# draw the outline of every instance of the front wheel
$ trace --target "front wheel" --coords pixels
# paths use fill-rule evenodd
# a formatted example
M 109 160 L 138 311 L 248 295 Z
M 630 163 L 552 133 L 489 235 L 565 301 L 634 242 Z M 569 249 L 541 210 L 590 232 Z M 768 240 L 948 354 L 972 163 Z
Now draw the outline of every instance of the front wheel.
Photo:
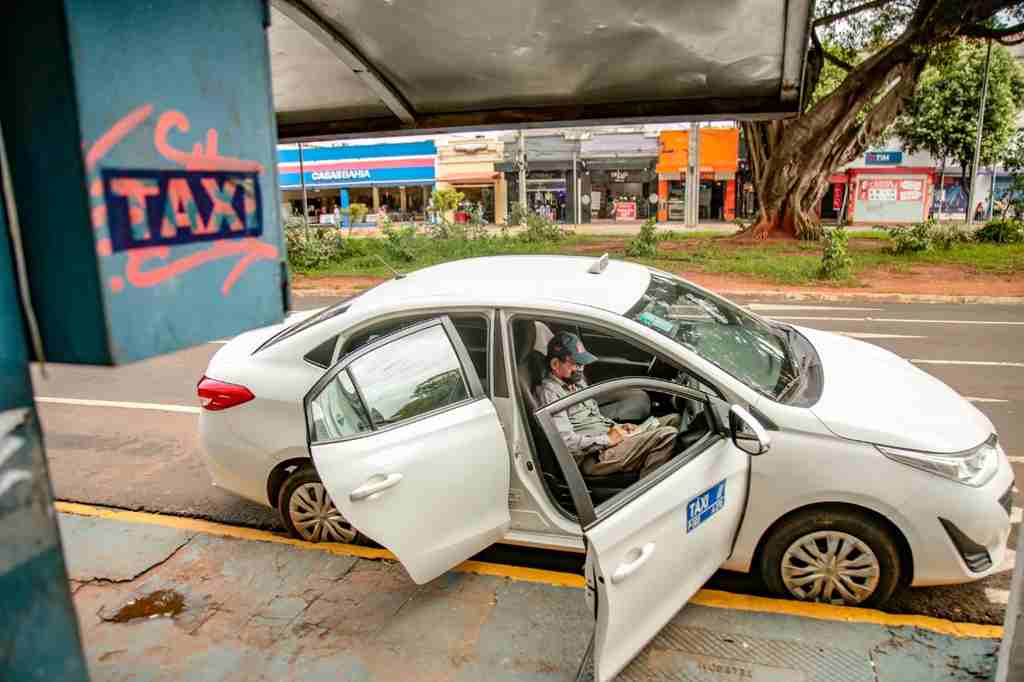
M 326 489 L 312 465 L 306 464 L 295 470 L 286 480 L 281 488 L 278 499 L 278 510 L 287 531 L 294 537 L 311 542 L 337 542 L 355 544 L 363 544 L 364 537 L 347 521 L 333 503 Z
M 761 575 L 768 588 L 777 594 L 805 601 L 813 601 L 842 605 L 879 607 L 890 599 L 900 584 L 902 573 L 899 550 L 890 532 L 866 515 L 849 510 L 825 508 L 798 513 L 774 529 L 765 543 L 760 564 Z

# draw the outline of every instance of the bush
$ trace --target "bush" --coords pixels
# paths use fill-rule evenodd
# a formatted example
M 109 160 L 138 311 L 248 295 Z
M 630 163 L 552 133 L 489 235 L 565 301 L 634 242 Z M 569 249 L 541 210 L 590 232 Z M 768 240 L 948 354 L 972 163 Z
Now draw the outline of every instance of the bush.
M 344 212 L 349 218 L 350 226 L 357 223 L 362 223 L 370 209 L 364 204 L 357 202 L 349 205 Z
M 932 239 L 935 246 L 942 250 L 949 250 L 953 247 L 959 244 L 970 243 L 972 239 L 971 233 L 958 223 L 946 225 L 934 225 L 931 234 Z
M 933 249 L 934 243 L 934 234 L 937 228 L 937 224 L 933 219 L 908 227 L 889 228 L 892 245 L 886 250 L 891 253 L 899 255 L 909 253 L 929 251 Z
M 512 202 L 509 212 L 507 223 L 510 226 L 518 226 L 525 223 L 526 216 L 526 212 L 523 207 L 519 202 Z
M 395 228 L 389 222 L 382 227 L 382 233 L 384 237 L 384 245 L 387 255 L 396 260 L 407 263 L 412 262 L 415 258 L 414 246 L 416 238 L 416 228 L 411 225 L 402 226 Z
M 289 265 L 293 268 L 303 270 L 313 270 L 322 268 L 362 253 L 356 243 L 346 239 L 338 229 L 333 227 L 317 227 L 313 228 L 289 228 L 285 230 L 285 240 Z
M 525 216 L 526 225 L 526 229 L 518 235 L 518 239 L 523 242 L 530 243 L 555 242 L 560 241 L 565 237 L 565 231 L 556 224 L 550 221 L 538 214 L 531 212 Z
M 643 258 L 654 258 L 657 254 L 659 238 L 656 229 L 656 219 L 652 217 L 647 219 L 642 225 L 638 234 L 634 239 L 630 240 L 627 244 L 625 254 L 630 257 Z
M 822 260 L 818 272 L 818 277 L 825 279 L 843 279 L 848 276 L 852 261 L 847 251 L 848 241 L 848 234 L 842 226 L 824 232 L 822 237 L 823 247 Z
M 1001 218 L 990 221 L 984 226 L 976 231 L 974 236 L 979 242 L 996 243 L 1000 244 L 1017 243 L 1024 241 L 1024 222 L 1008 218 Z

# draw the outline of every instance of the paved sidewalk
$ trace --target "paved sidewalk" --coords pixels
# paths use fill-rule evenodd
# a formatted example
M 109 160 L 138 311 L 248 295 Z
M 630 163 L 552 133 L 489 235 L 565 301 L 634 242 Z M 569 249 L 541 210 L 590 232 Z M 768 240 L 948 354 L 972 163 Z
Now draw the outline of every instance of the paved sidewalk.
M 61 513 L 60 526 L 87 659 L 93 682 L 112 680 L 449 680 L 548 681 L 573 679 L 593 627 L 576 576 L 469 562 L 425 586 L 417 586 L 380 550 L 300 543 L 257 531 L 199 521 L 77 506 L 78 514 Z M 621 675 L 620 679 L 905 681 L 992 679 L 1000 629 L 959 625 L 933 619 L 890 616 L 873 611 L 811 605 L 702 591 Z

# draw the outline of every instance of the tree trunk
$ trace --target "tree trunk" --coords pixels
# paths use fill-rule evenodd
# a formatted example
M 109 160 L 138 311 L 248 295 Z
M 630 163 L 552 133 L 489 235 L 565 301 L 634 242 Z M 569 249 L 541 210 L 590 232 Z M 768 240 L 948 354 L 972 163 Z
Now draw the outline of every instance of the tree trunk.
M 784 121 L 742 122 L 759 206 L 759 216 L 747 232 L 760 239 L 775 235 L 815 240 L 823 233 L 816 211 L 828 186 L 831 173 L 860 155 L 895 119 L 913 93 L 928 58 L 930 46 L 953 37 L 966 25 L 991 14 L 999 3 L 995 0 L 920 0 L 913 16 L 903 33 L 893 42 L 853 68 L 837 89 L 798 117 Z M 814 89 L 814 81 L 804 86 Z

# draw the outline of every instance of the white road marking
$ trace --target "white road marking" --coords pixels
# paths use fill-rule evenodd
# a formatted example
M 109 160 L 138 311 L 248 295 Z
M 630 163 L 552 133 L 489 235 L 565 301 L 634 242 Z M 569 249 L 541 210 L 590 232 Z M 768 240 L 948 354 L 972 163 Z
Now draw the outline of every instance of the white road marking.
M 876 308 L 854 307 L 802 305 L 794 304 L 764 304 L 755 303 L 744 306 L 752 310 L 759 311 L 781 310 L 784 311 L 790 310 L 817 311 L 833 311 L 835 310 L 853 312 L 870 312 L 883 311 L 885 308 Z
M 985 361 L 949 360 L 917 359 L 911 359 L 910 361 L 917 364 L 952 365 L 983 366 L 1018 367 L 1024 367 L 1024 362 L 1007 362 Z
M 1024 325 L 1024 321 L 991 321 L 944 319 L 916 319 L 894 318 L 852 317 L 830 317 L 808 316 L 772 316 L 778 319 L 816 321 L 836 321 L 859 322 L 888 323 L 931 324 L 953 324 L 976 325 L 1002 325 L 1019 326 Z
M 836 333 L 853 338 L 864 339 L 919 339 L 928 338 L 925 336 L 875 333 L 859 332 L 851 332 L 841 331 Z
M 1024 509 L 1014 506 L 1011 510 L 1010 520 L 1012 524 L 1019 524 L 1022 520 L 1022 516 L 1024 516 Z
M 1009 590 L 986 588 L 984 588 L 984 594 L 990 603 L 998 605 L 1007 605 L 1008 603 L 1010 593 Z
M 228 339 L 219 339 L 221 340 L 216 340 L 208 342 L 210 344 L 219 344 L 221 345 L 229 343 L 232 340 Z
M 1012 463 L 1024 463 L 1024 457 L 1020 456 L 1008 456 L 1007 459 Z M 1018 492 L 1017 488 L 1014 486 L 1014 492 Z
M 50 397 L 44 397 L 36 396 L 36 402 L 44 403 L 99 407 L 106 407 L 147 410 L 187 413 L 199 413 L 201 408 L 197 406 L 138 402 L 130 402 Z
M 1004 399 L 988 398 L 976 397 L 966 397 L 966 399 L 972 402 L 977 403 L 1005 403 L 1010 401 Z

